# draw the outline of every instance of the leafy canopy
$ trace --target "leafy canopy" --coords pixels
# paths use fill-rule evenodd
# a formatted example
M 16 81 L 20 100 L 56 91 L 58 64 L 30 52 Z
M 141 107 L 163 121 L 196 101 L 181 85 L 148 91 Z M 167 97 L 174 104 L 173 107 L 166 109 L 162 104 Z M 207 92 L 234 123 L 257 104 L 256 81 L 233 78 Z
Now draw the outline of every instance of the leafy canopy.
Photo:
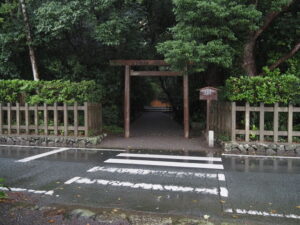
M 167 61 L 177 68 L 181 70 L 186 63 L 193 62 L 197 71 L 205 71 L 207 64 L 215 64 L 227 68 L 232 66 L 234 57 L 238 52 L 236 45 L 244 40 L 248 31 L 257 29 L 257 23 L 262 15 L 253 5 L 241 4 L 239 0 L 173 0 L 175 6 L 174 11 L 176 17 L 177 23 L 174 27 L 170 29 L 173 39 L 160 43 L 157 47 L 158 51 L 164 55 Z

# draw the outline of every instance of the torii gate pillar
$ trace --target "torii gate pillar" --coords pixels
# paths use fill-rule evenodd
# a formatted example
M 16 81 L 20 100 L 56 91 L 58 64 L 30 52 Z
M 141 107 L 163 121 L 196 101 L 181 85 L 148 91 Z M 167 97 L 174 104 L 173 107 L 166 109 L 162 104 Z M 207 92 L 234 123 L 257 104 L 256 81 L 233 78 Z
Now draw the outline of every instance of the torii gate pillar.
M 129 138 L 130 136 L 130 67 L 131 66 L 127 65 L 125 67 L 125 79 L 124 84 L 125 82 L 124 91 L 124 134 L 125 138 Z

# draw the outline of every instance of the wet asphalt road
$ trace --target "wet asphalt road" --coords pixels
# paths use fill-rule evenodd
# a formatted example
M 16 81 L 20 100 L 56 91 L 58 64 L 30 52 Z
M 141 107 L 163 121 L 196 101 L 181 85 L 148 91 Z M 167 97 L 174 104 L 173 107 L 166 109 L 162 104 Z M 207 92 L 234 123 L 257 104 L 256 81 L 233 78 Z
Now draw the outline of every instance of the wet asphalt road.
M 162 151 L 129 151 L 108 150 L 64 149 L 60 152 L 38 158 L 27 158 L 57 150 L 58 148 L 18 147 L 0 146 L 0 177 L 5 178 L 6 184 L 14 190 L 27 192 L 41 196 L 41 200 L 48 203 L 71 204 L 93 207 L 109 207 L 151 212 L 193 216 L 199 217 L 206 214 L 215 217 L 237 215 L 253 221 L 266 221 L 266 224 L 300 224 L 300 159 L 294 158 L 289 159 L 279 158 L 252 158 L 225 156 L 208 156 L 204 152 Z M 175 166 L 154 166 L 150 163 Z M 118 155 L 123 153 L 137 154 L 139 155 Z M 26 162 L 18 162 L 24 158 L 30 160 Z M 121 164 L 127 160 L 132 160 L 127 164 Z M 187 158 L 191 156 L 205 158 Z M 199 168 L 193 168 L 200 164 Z M 144 165 L 134 165 L 138 163 Z

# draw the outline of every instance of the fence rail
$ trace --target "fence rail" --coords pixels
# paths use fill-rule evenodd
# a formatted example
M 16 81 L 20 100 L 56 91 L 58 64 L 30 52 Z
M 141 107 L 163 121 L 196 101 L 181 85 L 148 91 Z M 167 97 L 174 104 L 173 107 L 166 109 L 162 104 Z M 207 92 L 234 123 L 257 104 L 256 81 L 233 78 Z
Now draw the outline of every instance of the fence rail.
M 38 135 L 71 136 L 89 136 L 99 134 L 102 130 L 102 113 L 101 104 L 97 103 L 84 103 L 84 105 L 79 105 L 75 103 L 71 106 L 65 103 L 63 104 L 54 103 L 54 105 L 28 105 L 26 102 L 23 106 L 18 103 L 13 104 L 9 103 L 5 104 L 0 104 L 0 135 L 6 134 L 9 135 L 13 134 L 22 135 L 22 134 L 29 135 Z
M 291 143 L 293 142 L 293 137 L 300 137 L 300 131 L 294 131 L 293 128 L 296 125 L 294 119 L 294 113 L 300 113 L 300 107 L 294 107 L 292 104 L 287 107 L 282 107 L 277 103 L 274 104 L 274 106 L 266 106 L 262 103 L 258 106 L 250 106 L 249 102 L 242 106 L 237 106 L 235 102 L 230 103 L 226 102 L 221 102 L 215 101 L 212 105 L 211 114 L 210 127 L 216 131 L 216 133 L 228 135 L 230 136 L 232 141 L 236 141 L 238 135 L 244 135 L 244 141 L 248 142 L 251 141 L 250 135 L 256 135 L 260 137 L 257 141 L 263 142 L 267 140 L 265 136 L 271 136 L 275 143 L 279 141 L 279 137 L 283 136 L 287 138 L 286 142 Z M 272 130 L 265 130 L 265 113 L 267 112 L 273 114 L 273 121 Z M 250 125 L 251 115 L 254 111 L 259 113 L 259 123 L 255 130 L 251 129 Z M 280 124 L 279 113 L 287 113 L 285 124 L 286 123 L 287 130 L 280 130 L 279 127 Z M 244 127 L 241 129 L 237 129 L 237 125 L 238 121 L 237 112 L 242 112 L 244 117 Z

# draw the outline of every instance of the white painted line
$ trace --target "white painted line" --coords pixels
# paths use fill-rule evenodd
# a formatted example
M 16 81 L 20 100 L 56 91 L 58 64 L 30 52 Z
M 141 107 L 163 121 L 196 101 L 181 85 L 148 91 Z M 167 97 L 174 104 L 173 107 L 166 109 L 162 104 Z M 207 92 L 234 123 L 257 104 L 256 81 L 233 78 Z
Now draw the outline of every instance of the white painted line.
M 104 151 L 109 151 L 124 152 L 128 150 L 122 149 L 115 149 L 103 148 L 97 149 L 99 148 L 80 148 L 72 147 L 69 149 L 76 150 L 87 150 Z M 45 146 L 29 146 L 25 145 L 27 146 L 19 145 L 0 145 L 0 147 L 13 147 L 30 148 L 37 148 L 52 149 L 56 149 L 59 147 Z
M 296 157 L 284 156 L 272 156 L 256 155 L 244 155 L 228 154 L 224 153 L 221 155 L 225 156 L 234 157 L 238 157 L 243 158 L 241 157 L 252 158 L 270 158 L 275 159 L 273 158 L 291 159 L 300 159 L 300 157 Z
M 223 174 L 218 174 L 218 180 L 221 181 L 225 181 L 225 175 Z
M 55 150 L 51 151 L 36 155 L 29 157 L 19 160 L 16 161 L 18 162 L 26 162 L 30 161 L 44 157 L 54 154 L 65 151 L 70 150 L 69 148 L 62 148 Z
M 285 218 L 300 219 L 300 216 L 298 215 L 292 214 L 274 213 L 262 211 L 255 210 L 237 209 L 233 210 L 232 208 L 229 208 L 225 210 L 225 212 L 230 213 L 235 213 L 245 215 L 254 215 L 259 216 L 272 217 Z
M 197 188 L 185 186 L 169 185 L 154 184 L 148 183 L 134 183 L 127 181 L 120 181 L 110 180 L 96 179 L 90 180 L 92 179 L 86 178 L 74 177 L 74 178 L 66 182 L 64 183 L 69 185 L 71 180 L 73 181 L 71 183 L 84 184 L 95 184 L 108 186 L 123 187 L 131 188 L 136 189 L 150 190 L 159 191 L 163 191 L 182 192 L 191 192 L 195 193 L 204 194 L 218 195 L 218 189 L 216 188 Z
M 168 155 L 150 154 L 143 154 L 125 153 L 121 153 L 116 156 L 122 157 L 126 157 L 141 158 L 147 158 L 164 159 L 172 159 L 185 160 L 189 160 L 206 161 L 212 161 L 221 162 L 222 160 L 221 158 L 213 157 L 202 157 L 190 156 Z
M 44 190 L 35 190 L 31 189 L 19 188 L 12 188 L 0 187 L 0 190 L 5 191 L 21 192 L 27 192 L 37 194 L 43 194 L 52 196 L 54 193 L 54 191 L 52 190 L 48 191 Z
M 120 159 L 109 159 L 104 162 L 106 163 L 127 164 L 135 165 L 139 165 L 158 166 L 172 167 L 191 168 L 196 168 L 215 169 L 219 169 L 223 170 L 224 169 L 223 165 L 219 164 L 214 164 L 194 163 L 188 163 L 178 162 L 160 161 L 140 160 Z
M 228 189 L 225 187 L 220 187 L 220 196 L 222 197 L 226 197 L 227 199 L 228 195 Z
M 74 182 L 79 179 L 81 178 L 79 177 L 75 177 L 65 182 L 65 184 L 70 184 Z
M 171 176 L 180 178 L 185 177 L 193 177 L 202 178 L 215 179 L 219 179 L 219 181 L 225 181 L 225 177 L 224 174 L 208 173 L 189 172 L 177 171 L 160 170 L 142 169 L 127 168 L 105 167 L 100 167 L 96 166 L 86 171 L 90 173 L 100 172 L 117 173 L 121 174 L 142 175 L 152 175 L 167 176 Z M 224 178 L 222 176 L 223 174 Z

